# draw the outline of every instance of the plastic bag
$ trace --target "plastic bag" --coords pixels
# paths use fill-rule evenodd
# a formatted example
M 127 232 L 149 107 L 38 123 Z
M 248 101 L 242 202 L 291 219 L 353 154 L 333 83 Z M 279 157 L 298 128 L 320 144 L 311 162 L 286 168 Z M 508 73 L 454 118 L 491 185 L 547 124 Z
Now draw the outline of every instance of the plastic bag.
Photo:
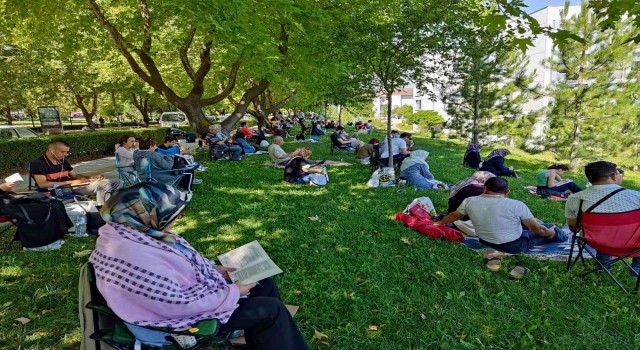
M 367 186 L 372 187 L 378 187 L 379 185 L 379 177 L 380 169 L 377 169 L 371 176 L 368 182 L 367 181 Z
M 403 212 L 406 214 L 409 214 L 413 216 L 417 216 L 430 219 L 435 218 L 437 215 L 434 205 L 429 197 L 418 197 L 413 200 L 405 209 Z
M 396 185 L 395 176 L 395 171 L 393 167 L 384 167 L 380 169 L 379 178 L 379 186 L 382 187 L 389 187 L 394 186 Z
M 325 167 L 322 168 L 322 173 L 318 173 L 310 174 L 310 179 L 309 183 L 312 185 L 319 186 L 325 186 L 327 185 L 329 181 L 328 174 Z

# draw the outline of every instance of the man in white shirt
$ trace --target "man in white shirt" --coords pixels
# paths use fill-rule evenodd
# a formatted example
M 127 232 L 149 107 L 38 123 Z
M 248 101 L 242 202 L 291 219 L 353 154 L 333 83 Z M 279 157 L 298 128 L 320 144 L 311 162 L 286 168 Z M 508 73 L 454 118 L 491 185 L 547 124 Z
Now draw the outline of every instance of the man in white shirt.
M 411 150 L 410 152 L 409 147 L 413 145 L 412 136 L 410 133 L 405 132 L 396 137 L 392 137 L 391 141 L 393 162 L 395 164 L 399 164 L 403 160 L 411 155 Z M 385 137 L 385 141 L 380 145 L 380 160 L 382 164 L 386 164 L 389 157 L 389 153 Z
M 288 162 L 291 157 L 291 155 L 287 153 L 283 150 L 281 146 L 284 142 L 282 136 L 277 136 L 273 138 L 273 143 L 268 148 L 268 152 L 273 162 L 278 165 L 284 165 Z
M 612 192 L 621 189 L 621 185 L 623 177 L 622 173 L 617 169 L 616 164 L 605 161 L 598 161 L 587 164 L 585 168 L 585 174 L 592 186 L 588 187 L 583 191 L 570 195 L 565 205 L 565 215 L 567 223 L 574 232 L 578 231 L 577 222 L 577 218 L 581 203 L 581 207 L 583 212 L 590 208 L 603 198 Z M 590 212 L 597 213 L 623 213 L 638 210 L 640 209 L 640 192 L 628 189 L 624 189 L 598 205 Z M 608 255 L 597 252 L 596 257 L 601 263 L 605 263 L 613 258 Z M 633 273 L 637 273 L 640 269 L 640 258 L 634 258 L 632 262 Z
M 454 222 L 467 214 L 470 218 L 480 242 L 490 247 L 503 252 L 516 254 L 530 250 L 533 246 L 548 243 L 566 242 L 568 236 L 565 232 L 551 224 L 540 224 L 523 202 L 507 198 L 509 191 L 507 181 L 500 177 L 494 177 L 485 182 L 485 189 L 482 195 L 465 199 L 457 210 L 451 213 L 435 224 L 442 225 Z M 523 224 L 529 230 L 523 230 Z

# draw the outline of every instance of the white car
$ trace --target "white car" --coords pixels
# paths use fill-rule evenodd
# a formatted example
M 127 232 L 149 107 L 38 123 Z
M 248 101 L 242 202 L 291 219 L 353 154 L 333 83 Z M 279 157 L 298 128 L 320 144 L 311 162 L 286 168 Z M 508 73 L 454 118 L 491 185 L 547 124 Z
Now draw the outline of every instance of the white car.
M 0 139 L 30 138 L 36 137 L 40 136 L 36 132 L 29 128 L 25 126 L 3 125 L 0 128 Z
M 184 113 L 180 112 L 163 112 L 159 119 L 160 126 L 165 127 L 170 127 L 174 125 L 189 125 L 188 119 Z

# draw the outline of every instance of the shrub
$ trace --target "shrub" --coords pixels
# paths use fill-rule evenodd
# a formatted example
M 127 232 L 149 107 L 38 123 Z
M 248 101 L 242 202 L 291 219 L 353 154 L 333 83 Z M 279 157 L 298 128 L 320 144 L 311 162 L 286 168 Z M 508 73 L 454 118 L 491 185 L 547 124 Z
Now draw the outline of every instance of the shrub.
M 445 121 L 443 117 L 438 113 L 434 111 L 428 110 L 421 110 L 409 116 L 409 122 L 428 127 L 431 126 L 441 126 Z
M 163 138 L 167 133 L 168 128 L 144 128 L 139 129 L 87 132 L 78 132 L 61 135 L 56 135 L 42 136 L 35 138 L 9 139 L 0 141 L 0 147 L 5 151 L 0 159 L 0 171 L 16 170 L 25 169 L 30 161 L 39 157 L 44 153 L 48 144 L 51 140 L 60 139 L 64 140 L 70 144 L 71 148 L 71 152 L 73 156 L 82 156 L 97 157 L 114 154 L 114 146 L 118 141 L 120 137 L 126 134 L 130 134 L 134 136 L 147 136 L 152 138 L 158 142 L 162 142 Z
M 413 109 L 411 105 L 402 105 L 404 106 L 397 107 L 392 109 L 392 114 L 395 114 L 400 115 L 404 117 L 409 117 L 412 115 L 413 111 Z

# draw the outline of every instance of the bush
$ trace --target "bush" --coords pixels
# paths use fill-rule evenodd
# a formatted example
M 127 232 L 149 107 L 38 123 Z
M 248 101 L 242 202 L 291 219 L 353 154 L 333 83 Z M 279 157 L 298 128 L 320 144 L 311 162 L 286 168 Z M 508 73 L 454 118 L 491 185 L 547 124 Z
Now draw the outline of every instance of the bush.
M 434 111 L 428 110 L 421 110 L 409 116 L 409 122 L 428 127 L 431 126 L 442 126 L 445 121 L 443 117 L 438 113 Z
M 25 170 L 30 161 L 39 157 L 44 153 L 49 142 L 56 139 L 61 139 L 69 143 L 71 147 L 71 152 L 73 156 L 82 156 L 97 157 L 109 155 L 113 155 L 114 151 L 114 144 L 116 144 L 121 136 L 128 134 L 135 136 L 147 136 L 152 138 L 160 145 L 169 128 L 143 128 L 141 129 L 118 130 L 110 131 L 110 130 L 91 132 L 80 132 L 58 135 L 43 136 L 35 138 L 9 139 L 0 141 L 0 148 L 10 151 L 5 151 L 0 159 L 0 171 L 5 172 L 11 170 Z
M 402 105 L 404 106 L 397 107 L 393 109 L 392 110 L 392 114 L 395 114 L 400 115 L 404 117 L 409 117 L 412 115 L 413 111 L 413 110 L 412 106 L 408 105 Z

